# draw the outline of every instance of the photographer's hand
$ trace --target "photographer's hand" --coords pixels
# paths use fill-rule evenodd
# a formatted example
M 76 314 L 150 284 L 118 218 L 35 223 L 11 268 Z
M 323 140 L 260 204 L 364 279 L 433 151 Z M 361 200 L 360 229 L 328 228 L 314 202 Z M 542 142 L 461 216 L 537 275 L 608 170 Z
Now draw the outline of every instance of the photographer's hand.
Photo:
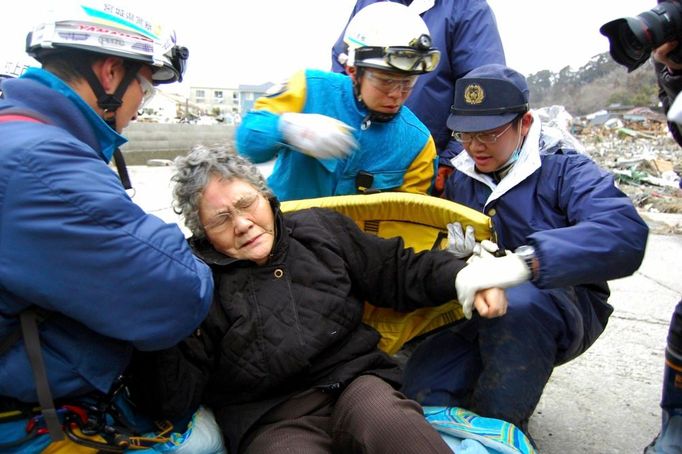
M 669 58 L 669 53 L 678 47 L 679 44 L 678 41 L 669 41 L 656 48 L 652 50 L 652 55 L 655 61 L 659 62 L 665 65 L 671 73 L 676 72 L 682 71 L 682 63 L 677 63 L 673 61 Z

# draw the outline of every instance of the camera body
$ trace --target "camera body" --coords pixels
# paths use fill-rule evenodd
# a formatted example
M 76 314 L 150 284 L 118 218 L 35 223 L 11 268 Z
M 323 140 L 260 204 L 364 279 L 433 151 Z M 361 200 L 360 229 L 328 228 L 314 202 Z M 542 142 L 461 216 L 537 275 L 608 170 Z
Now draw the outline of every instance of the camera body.
M 655 7 L 636 16 L 616 19 L 605 24 L 600 27 L 600 32 L 609 39 L 611 56 L 618 63 L 627 67 L 628 72 L 635 70 L 645 62 L 651 54 L 652 50 L 667 42 L 674 40 L 682 40 L 682 4 L 677 0 L 665 0 L 659 2 Z M 682 41 L 668 56 L 676 63 L 682 63 Z

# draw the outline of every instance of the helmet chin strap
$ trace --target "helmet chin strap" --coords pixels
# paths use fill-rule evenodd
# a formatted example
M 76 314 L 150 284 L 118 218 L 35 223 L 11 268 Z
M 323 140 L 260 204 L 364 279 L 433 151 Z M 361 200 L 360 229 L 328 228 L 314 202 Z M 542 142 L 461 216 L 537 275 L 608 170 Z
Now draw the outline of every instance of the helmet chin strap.
M 361 91 L 361 84 L 359 80 L 362 77 L 363 67 L 356 67 L 357 71 L 356 76 L 353 81 L 353 88 L 356 101 L 368 112 L 361 124 L 361 130 L 365 130 L 369 128 L 373 122 L 383 123 L 391 121 L 398 113 L 385 113 L 370 109 L 366 104 L 362 98 Z
M 113 94 L 106 93 L 101 83 L 94 73 L 90 65 L 79 62 L 79 68 L 80 72 L 87 81 L 94 93 L 97 99 L 97 105 L 104 110 L 103 119 L 114 131 L 117 131 L 115 111 L 123 104 L 122 98 L 124 94 L 131 82 L 136 76 L 142 64 L 136 62 L 126 63 L 126 73 Z M 114 160 L 120 180 L 125 189 L 132 189 L 132 186 L 123 155 L 119 148 L 116 148 L 113 155 Z

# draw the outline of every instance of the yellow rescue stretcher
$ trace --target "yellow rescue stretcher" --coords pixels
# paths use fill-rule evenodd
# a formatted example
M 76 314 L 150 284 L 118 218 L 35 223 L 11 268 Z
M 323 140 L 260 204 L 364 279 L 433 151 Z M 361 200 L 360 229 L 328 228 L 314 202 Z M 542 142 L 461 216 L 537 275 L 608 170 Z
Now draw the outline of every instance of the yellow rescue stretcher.
M 385 193 L 350 195 L 288 201 L 281 203 L 282 212 L 289 212 L 312 207 L 321 207 L 333 209 L 352 218 L 362 230 L 386 238 L 400 236 L 404 239 L 405 245 L 418 251 L 445 248 L 447 244 L 447 224 L 458 221 L 464 226 L 473 225 L 477 241 L 488 239 L 495 241 L 491 219 L 484 214 L 457 203 L 431 196 L 409 193 L 387 192 Z M 383 335 L 379 347 L 389 354 L 394 354 L 408 341 L 425 333 L 456 321 L 463 317 L 461 307 L 455 300 L 442 306 L 421 309 L 408 313 L 400 313 L 390 309 L 378 308 L 366 302 L 364 314 L 364 321 L 379 331 Z

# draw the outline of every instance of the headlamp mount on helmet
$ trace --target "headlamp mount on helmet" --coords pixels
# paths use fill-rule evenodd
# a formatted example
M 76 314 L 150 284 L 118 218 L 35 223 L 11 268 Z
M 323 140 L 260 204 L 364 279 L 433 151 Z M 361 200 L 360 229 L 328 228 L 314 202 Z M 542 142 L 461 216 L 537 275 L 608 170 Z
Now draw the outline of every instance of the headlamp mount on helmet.
M 440 52 L 433 46 L 428 27 L 422 18 L 414 11 L 404 4 L 393 2 L 383 1 L 364 6 L 350 21 L 344 34 L 344 41 L 348 47 L 347 57 L 343 62 L 350 67 L 365 67 L 416 75 L 434 71 L 440 59 Z
M 425 51 L 429 50 L 432 46 L 432 41 L 429 35 L 423 34 L 417 38 L 410 42 L 410 47 L 420 50 Z
M 439 63 L 440 57 L 440 51 L 431 46 L 431 38 L 427 34 L 423 34 L 411 41 L 409 46 L 390 46 L 386 47 L 374 46 L 365 46 L 356 48 L 354 57 L 355 65 L 388 70 L 394 70 L 400 72 L 417 75 L 433 71 Z M 381 63 L 377 64 L 378 59 Z
M 187 47 L 175 45 L 170 52 L 170 61 L 177 74 L 177 82 L 182 82 L 184 73 L 186 68 L 187 62 L 189 55 L 189 51 Z

